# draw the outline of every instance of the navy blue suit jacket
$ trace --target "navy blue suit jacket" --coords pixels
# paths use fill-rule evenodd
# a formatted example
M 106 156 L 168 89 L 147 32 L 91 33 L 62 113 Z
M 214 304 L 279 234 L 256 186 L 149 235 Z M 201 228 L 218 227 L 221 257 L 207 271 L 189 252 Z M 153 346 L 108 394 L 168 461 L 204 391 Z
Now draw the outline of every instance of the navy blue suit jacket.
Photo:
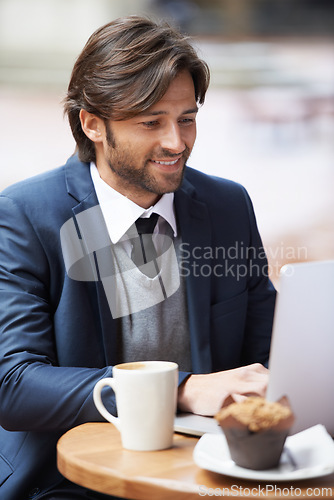
M 112 366 L 118 362 L 115 348 L 117 341 L 115 323 L 107 303 L 103 287 L 99 281 L 75 281 L 66 274 L 60 239 L 60 229 L 69 219 L 98 204 L 88 165 L 80 162 L 75 155 L 63 167 L 17 184 L 5 190 L 0 197 L 0 422 L 0 499 L 17 500 L 25 498 L 31 488 L 38 487 L 42 490 L 61 479 L 55 464 L 56 441 L 68 429 L 85 422 L 103 420 L 94 405 L 92 395 L 94 385 L 101 378 L 112 375 Z M 186 264 L 183 271 L 186 278 L 192 365 L 194 373 L 205 373 L 232 368 L 254 362 L 266 363 L 269 351 L 275 292 L 267 276 L 266 260 L 249 197 L 243 187 L 230 181 L 211 177 L 188 168 L 182 186 L 175 194 L 175 208 L 182 239 Z M 111 398 L 109 410 L 115 412 L 115 401 Z M 181 372 L 180 382 L 188 375 Z

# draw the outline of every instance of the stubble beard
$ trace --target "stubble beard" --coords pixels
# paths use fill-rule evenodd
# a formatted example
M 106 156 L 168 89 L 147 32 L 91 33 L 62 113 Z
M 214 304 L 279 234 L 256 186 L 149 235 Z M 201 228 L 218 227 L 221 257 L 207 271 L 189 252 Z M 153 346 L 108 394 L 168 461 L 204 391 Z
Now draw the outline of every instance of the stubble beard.
M 164 160 L 170 158 L 171 162 L 178 155 L 174 155 L 165 150 L 159 151 L 159 154 L 153 152 L 144 159 L 142 167 L 135 165 L 133 160 L 134 152 L 127 149 L 119 149 L 114 138 L 111 134 L 107 139 L 109 147 L 107 160 L 109 167 L 123 182 L 124 187 L 129 191 L 134 190 L 139 193 L 148 192 L 160 196 L 166 193 L 174 192 L 181 186 L 185 171 L 186 163 L 191 153 L 190 149 L 186 147 L 180 160 L 183 164 L 181 169 L 174 173 L 167 173 L 162 176 L 162 182 L 149 172 L 149 165 L 151 158 L 164 158 Z

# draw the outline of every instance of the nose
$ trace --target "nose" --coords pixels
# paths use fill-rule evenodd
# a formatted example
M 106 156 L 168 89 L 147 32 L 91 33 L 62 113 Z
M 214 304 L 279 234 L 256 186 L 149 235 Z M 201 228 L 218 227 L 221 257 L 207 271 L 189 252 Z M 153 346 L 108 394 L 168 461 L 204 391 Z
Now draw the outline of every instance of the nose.
M 170 123 L 165 129 L 161 138 L 160 145 L 162 149 L 167 150 L 173 154 L 177 154 L 182 153 L 186 148 L 186 144 L 183 135 L 182 131 L 177 123 Z

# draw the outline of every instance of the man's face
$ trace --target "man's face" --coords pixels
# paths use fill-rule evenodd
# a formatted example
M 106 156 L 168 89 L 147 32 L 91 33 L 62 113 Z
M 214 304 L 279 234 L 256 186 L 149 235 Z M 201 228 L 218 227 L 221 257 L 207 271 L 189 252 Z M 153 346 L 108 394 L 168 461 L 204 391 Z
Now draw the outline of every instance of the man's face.
M 177 190 L 182 181 L 186 161 L 191 153 L 196 137 L 196 119 L 197 107 L 193 81 L 188 71 L 182 71 L 171 83 L 162 99 L 155 104 L 145 112 L 127 120 L 109 122 L 106 129 L 106 138 L 103 144 L 103 148 L 97 151 L 97 167 L 101 176 L 109 185 L 141 206 L 148 207 L 155 203 L 162 194 Z

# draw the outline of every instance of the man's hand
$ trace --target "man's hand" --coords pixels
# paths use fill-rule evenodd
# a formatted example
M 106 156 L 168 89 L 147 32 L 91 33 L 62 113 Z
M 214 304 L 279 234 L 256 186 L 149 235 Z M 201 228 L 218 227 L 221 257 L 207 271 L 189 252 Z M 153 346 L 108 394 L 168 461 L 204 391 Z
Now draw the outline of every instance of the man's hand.
M 262 364 L 257 363 L 234 369 L 209 374 L 199 375 L 192 375 L 179 387 L 178 400 L 178 410 L 208 416 L 215 415 L 220 409 L 227 396 L 232 395 L 237 400 L 250 395 L 265 396 L 268 380 L 269 371 Z

